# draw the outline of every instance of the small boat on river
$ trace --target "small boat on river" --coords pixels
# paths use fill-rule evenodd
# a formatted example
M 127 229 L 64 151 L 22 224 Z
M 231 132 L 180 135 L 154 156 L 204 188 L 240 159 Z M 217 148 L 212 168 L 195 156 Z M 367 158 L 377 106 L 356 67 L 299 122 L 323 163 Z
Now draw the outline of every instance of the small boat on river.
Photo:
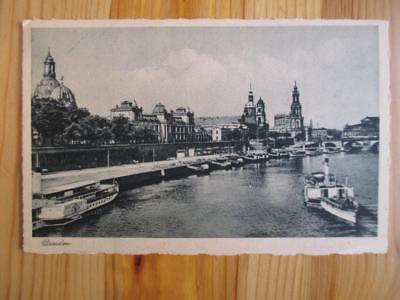
M 242 157 L 242 158 L 244 161 L 244 163 L 256 163 L 258 162 L 258 158 L 255 155 L 249 154 Z
M 209 164 L 215 169 L 223 169 L 227 170 L 232 168 L 232 165 L 230 161 L 226 159 L 216 159 L 218 160 L 213 160 L 209 161 Z
M 329 173 L 329 159 L 325 157 L 324 164 L 324 172 L 315 172 L 305 178 L 304 187 L 304 202 L 306 206 L 316 207 L 324 209 L 327 212 L 351 224 L 356 224 L 357 222 L 358 203 L 354 200 L 354 188 L 347 185 L 347 178 L 345 184 L 338 183 L 334 174 Z
M 264 152 L 259 152 L 255 153 L 250 153 L 242 157 L 245 163 L 253 163 L 266 162 L 268 159 L 268 154 L 267 154 Z
M 306 156 L 306 151 L 304 150 L 294 150 L 290 152 L 289 151 L 289 155 L 291 158 L 304 157 Z
M 286 159 L 290 157 L 290 156 L 289 152 L 283 149 L 280 149 L 278 153 L 279 153 L 279 158 L 282 159 Z
M 344 152 L 349 153 L 360 153 L 363 148 L 364 147 L 362 143 L 358 142 L 353 142 L 344 146 Z
M 322 149 L 324 154 L 332 154 L 339 153 L 341 152 L 341 148 L 337 143 L 333 142 L 325 142 L 324 144 L 323 142 Z
M 230 159 L 230 160 L 232 167 L 238 168 L 242 166 L 244 163 L 244 159 L 240 157 L 236 157 L 238 158 L 234 158 Z
M 187 168 L 191 169 L 197 176 L 208 175 L 210 172 L 210 168 L 208 163 L 203 163 L 199 165 L 187 165 Z
M 268 158 L 271 160 L 275 159 L 279 159 L 281 158 L 280 156 L 279 149 L 270 149 L 270 151 L 268 153 Z
M 317 156 L 322 155 L 322 153 L 321 149 L 317 148 L 310 148 L 306 150 L 306 155 L 309 156 Z
M 323 151 L 324 154 L 331 154 L 340 153 L 341 151 L 341 149 L 339 148 L 325 148 Z

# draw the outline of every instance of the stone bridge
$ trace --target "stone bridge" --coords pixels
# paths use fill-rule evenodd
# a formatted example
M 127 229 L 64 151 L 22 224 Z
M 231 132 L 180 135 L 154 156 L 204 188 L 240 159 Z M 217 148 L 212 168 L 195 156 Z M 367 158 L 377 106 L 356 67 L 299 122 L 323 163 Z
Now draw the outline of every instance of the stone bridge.
M 335 141 L 327 141 L 322 143 L 322 147 L 325 149 L 326 148 L 335 147 L 339 148 L 344 147 L 344 148 L 348 147 L 354 143 L 358 144 L 363 145 L 363 150 L 368 151 L 373 151 L 378 150 L 379 146 L 379 140 L 375 139 L 368 140 L 364 139 L 359 139 L 356 138 L 352 139 L 346 139 Z

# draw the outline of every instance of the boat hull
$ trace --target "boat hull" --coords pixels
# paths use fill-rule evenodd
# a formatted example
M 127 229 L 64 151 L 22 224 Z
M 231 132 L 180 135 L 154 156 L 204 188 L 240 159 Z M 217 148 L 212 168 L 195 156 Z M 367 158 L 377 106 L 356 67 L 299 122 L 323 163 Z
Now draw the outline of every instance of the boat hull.
M 289 157 L 292 158 L 304 158 L 306 155 L 306 153 L 304 152 L 299 153 L 291 152 L 290 154 L 289 152 Z
M 269 153 L 268 155 L 269 159 L 273 160 L 274 159 L 280 159 L 280 155 L 277 153 Z
M 37 230 L 42 228 L 55 227 L 64 226 L 68 224 L 72 223 L 83 218 L 84 215 L 111 202 L 117 197 L 118 193 L 119 192 L 117 192 L 113 194 L 101 199 L 99 199 L 92 203 L 85 209 L 81 211 L 79 211 L 75 214 L 62 217 L 64 218 L 59 218 L 49 219 L 51 218 L 44 219 L 40 219 L 40 226 L 34 226 L 36 227 L 32 230 Z
M 237 160 L 231 160 L 231 163 L 232 167 L 238 168 L 242 166 L 243 164 L 244 163 Z
M 244 163 L 257 163 L 264 162 L 268 161 L 268 156 L 266 155 L 262 156 L 245 156 L 243 157 Z
M 323 150 L 323 154 L 333 154 L 342 152 L 340 150 L 340 149 L 331 148 L 327 148 Z
M 335 207 L 325 200 L 321 200 L 321 206 L 324 210 L 342 220 L 353 225 L 357 224 L 357 211 L 355 210 L 345 210 Z
M 208 175 L 210 173 L 210 169 L 209 164 L 202 164 L 200 165 L 187 165 L 186 167 L 192 171 L 193 173 L 194 174 L 198 176 Z
M 320 151 L 310 151 L 305 155 L 312 157 L 322 155 L 322 152 Z
M 230 162 L 226 161 L 221 162 L 215 161 L 210 161 L 209 165 L 213 167 L 213 169 L 228 170 L 232 168 L 232 166 Z

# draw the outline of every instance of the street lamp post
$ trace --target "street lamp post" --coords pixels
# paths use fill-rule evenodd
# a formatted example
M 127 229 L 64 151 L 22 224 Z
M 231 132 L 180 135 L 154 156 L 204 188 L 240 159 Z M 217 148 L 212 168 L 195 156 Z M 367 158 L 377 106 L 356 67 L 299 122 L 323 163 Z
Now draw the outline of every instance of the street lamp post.
M 107 168 L 111 167 L 110 166 L 110 150 L 108 147 L 107 152 Z

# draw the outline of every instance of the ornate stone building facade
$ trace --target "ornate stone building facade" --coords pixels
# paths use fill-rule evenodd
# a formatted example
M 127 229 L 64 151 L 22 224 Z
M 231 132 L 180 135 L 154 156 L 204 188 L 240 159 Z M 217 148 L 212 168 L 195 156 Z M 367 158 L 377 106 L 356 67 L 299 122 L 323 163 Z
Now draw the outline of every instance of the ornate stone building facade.
M 180 107 L 173 111 L 168 111 L 162 103 L 157 103 L 150 114 L 143 113 L 143 109 L 136 104 L 136 101 L 133 103 L 129 101 L 123 101 L 110 110 L 110 115 L 112 119 L 118 116 L 123 116 L 131 122 L 134 128 L 144 128 L 153 131 L 159 143 L 175 143 L 195 141 L 204 137 L 204 133 L 200 130 L 195 131 L 194 114 L 189 108 Z
M 344 128 L 342 134 L 342 138 L 345 139 L 378 139 L 379 137 L 379 117 L 365 117 L 357 124 L 349 125 L 347 124 Z
M 125 100 L 120 103 L 110 110 L 110 114 L 111 118 L 114 118 L 118 116 L 122 116 L 126 118 L 130 121 L 134 121 L 139 119 L 142 117 L 143 109 L 142 107 L 138 107 L 136 100 L 131 101 L 127 100 Z

